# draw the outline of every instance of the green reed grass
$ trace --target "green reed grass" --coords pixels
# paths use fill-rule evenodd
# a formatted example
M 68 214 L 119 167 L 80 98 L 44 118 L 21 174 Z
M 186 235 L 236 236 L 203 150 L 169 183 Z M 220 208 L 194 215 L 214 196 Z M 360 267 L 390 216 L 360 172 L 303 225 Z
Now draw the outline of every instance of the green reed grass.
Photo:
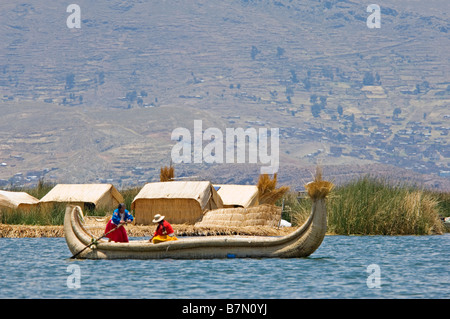
M 393 184 L 385 180 L 366 176 L 342 186 L 337 187 L 327 198 L 328 226 L 328 232 L 343 235 L 357 234 L 364 235 L 422 235 L 444 232 L 442 223 L 438 217 L 443 214 L 442 209 L 447 206 L 450 198 L 430 191 L 425 191 L 415 187 L 401 184 Z M 293 224 L 300 224 L 309 216 L 312 201 L 306 200 L 297 201 L 290 195 L 285 202 L 285 207 L 290 207 Z
M 0 223 L 5 224 L 28 225 L 62 225 L 64 221 L 64 214 L 60 213 L 65 211 L 65 204 L 58 204 L 53 207 L 45 210 L 38 206 L 28 210 L 22 209 L 0 209 Z M 8 190 L 12 191 L 25 192 L 38 199 L 40 199 L 46 195 L 55 185 L 40 179 L 36 187 L 30 188 L 13 187 Z
M 131 210 L 131 205 L 134 199 L 139 192 L 142 188 L 143 187 L 132 187 L 130 188 L 122 189 L 119 191 L 123 197 L 124 199 L 124 203 L 126 207 L 126 209 Z
M 0 223 L 4 224 L 19 225 L 37 225 L 41 226 L 48 225 L 63 225 L 64 221 L 64 214 L 66 205 L 62 203 L 57 203 L 53 207 L 44 209 L 45 208 L 38 207 L 32 208 L 28 210 L 18 209 L 2 209 L 0 212 Z

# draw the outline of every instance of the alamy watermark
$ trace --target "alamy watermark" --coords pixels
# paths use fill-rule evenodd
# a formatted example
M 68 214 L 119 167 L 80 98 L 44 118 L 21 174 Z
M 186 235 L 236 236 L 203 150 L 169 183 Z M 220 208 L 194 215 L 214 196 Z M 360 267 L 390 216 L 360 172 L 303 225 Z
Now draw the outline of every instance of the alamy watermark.
M 77 28 L 81 28 L 81 9 L 79 5 L 75 4 L 71 4 L 67 7 L 66 12 L 71 13 L 67 18 L 66 23 L 67 27 L 70 29 Z
M 381 269 L 379 265 L 375 264 L 372 264 L 368 266 L 367 265 L 366 272 L 370 275 L 367 277 L 366 284 L 369 289 L 379 288 L 377 289 L 381 288 Z
M 366 21 L 366 24 L 368 28 L 372 29 L 377 28 L 381 28 L 381 9 L 379 5 L 375 4 L 371 4 L 367 7 L 366 12 L 371 13 L 368 17 Z
M 67 7 L 66 12 L 71 14 L 67 17 L 66 24 L 69 29 L 77 28 L 81 28 L 81 7 L 77 4 L 71 4 Z M 371 29 L 376 28 L 381 28 L 381 7 L 377 4 L 370 4 L 366 9 L 366 13 L 372 13 L 368 17 L 366 21 L 367 27 Z
M 278 172 L 279 164 L 279 128 L 271 128 L 270 131 L 266 128 L 259 128 L 258 131 L 254 128 L 226 128 L 225 135 L 220 129 L 212 127 L 203 131 L 202 120 L 194 120 L 194 130 L 193 134 L 186 128 L 180 127 L 173 130 L 171 136 L 171 140 L 178 142 L 173 146 L 171 153 L 171 158 L 173 163 L 252 163 L 258 163 L 269 166 L 263 166 L 260 170 L 261 174 L 273 174 Z M 204 141 L 210 141 L 204 146 Z
M 67 287 L 70 289 L 79 289 L 81 286 L 81 269 L 79 265 L 75 264 L 71 264 L 67 267 L 66 271 L 71 274 L 69 275 L 68 276 L 66 282 Z

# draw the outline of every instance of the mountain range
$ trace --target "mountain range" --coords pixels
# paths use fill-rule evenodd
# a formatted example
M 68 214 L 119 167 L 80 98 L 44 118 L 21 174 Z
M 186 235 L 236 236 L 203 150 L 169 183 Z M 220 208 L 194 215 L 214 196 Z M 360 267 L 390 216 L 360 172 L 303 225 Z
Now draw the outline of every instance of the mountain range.
M 317 164 L 323 167 L 325 176 L 339 184 L 365 174 L 377 175 L 444 191 L 450 191 L 450 86 L 449 13 L 447 0 L 378 1 L 380 26 L 373 28 L 372 16 L 378 13 L 367 3 L 347 0 L 337 1 L 242 0 L 76 1 L 78 10 L 72 10 L 65 1 L 17 1 L 5 0 L 0 6 L 0 187 L 34 185 L 40 178 L 55 183 L 109 182 L 121 186 L 139 185 L 159 179 L 159 168 L 171 164 L 173 147 L 177 142 L 171 135 L 177 128 L 194 133 L 194 121 L 202 121 L 204 131 L 211 127 L 224 134 L 229 129 L 279 129 L 279 182 L 300 190 L 309 179 Z M 262 162 L 239 163 L 235 160 L 227 163 L 174 163 L 177 179 L 208 179 L 215 183 L 256 183 Z

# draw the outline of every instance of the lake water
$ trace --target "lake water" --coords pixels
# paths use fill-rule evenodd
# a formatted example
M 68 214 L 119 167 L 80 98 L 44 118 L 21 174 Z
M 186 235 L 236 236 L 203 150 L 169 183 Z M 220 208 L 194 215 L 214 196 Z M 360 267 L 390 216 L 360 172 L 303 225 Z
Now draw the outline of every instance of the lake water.
M 318 250 L 308 258 L 288 259 L 158 260 L 69 260 L 71 255 L 64 238 L 0 238 L 0 298 L 33 298 L 142 298 L 157 299 L 174 298 L 197 299 L 243 299 L 345 298 L 450 298 L 450 233 L 439 236 L 326 236 Z

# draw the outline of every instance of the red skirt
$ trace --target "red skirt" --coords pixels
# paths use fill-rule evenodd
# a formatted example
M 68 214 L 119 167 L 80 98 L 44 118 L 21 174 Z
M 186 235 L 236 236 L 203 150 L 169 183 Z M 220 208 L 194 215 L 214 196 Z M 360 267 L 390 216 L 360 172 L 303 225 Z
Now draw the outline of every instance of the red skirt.
M 119 242 L 129 242 L 126 230 L 124 226 L 121 227 L 116 230 L 114 231 L 105 236 L 108 238 L 112 241 Z M 117 227 L 110 219 L 106 226 L 105 233 L 105 234 Z

